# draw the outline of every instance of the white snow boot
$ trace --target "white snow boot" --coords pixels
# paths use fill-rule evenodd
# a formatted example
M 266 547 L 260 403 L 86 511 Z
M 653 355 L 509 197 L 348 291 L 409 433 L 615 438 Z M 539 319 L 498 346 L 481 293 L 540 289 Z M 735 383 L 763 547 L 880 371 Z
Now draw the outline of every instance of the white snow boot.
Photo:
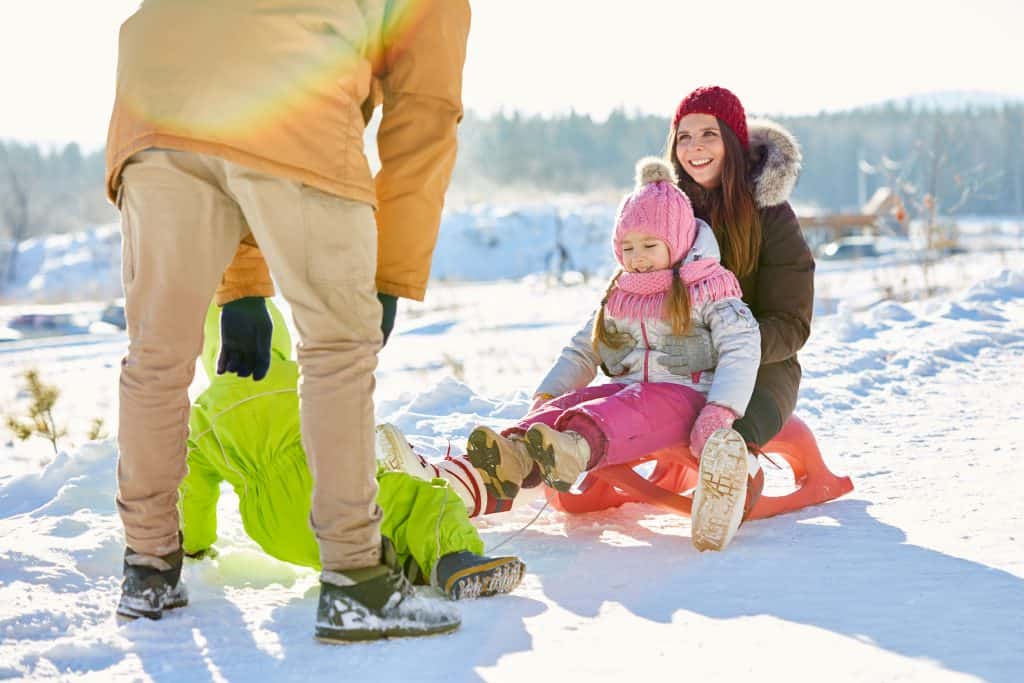
M 760 494 L 764 479 L 757 457 L 749 452 L 743 437 L 733 429 L 719 429 L 709 437 L 700 456 L 699 476 L 697 486 L 694 492 L 691 513 L 693 545 L 699 550 L 723 550 L 728 546 L 742 522 L 749 513 Z
M 376 456 L 379 463 L 388 471 L 403 472 L 424 480 L 443 479 L 464 504 L 470 517 L 475 517 L 482 512 L 484 504 L 484 484 L 480 474 L 466 459 L 447 456 L 443 460 L 429 461 L 415 452 L 401 431 L 392 424 L 382 423 L 376 427 Z

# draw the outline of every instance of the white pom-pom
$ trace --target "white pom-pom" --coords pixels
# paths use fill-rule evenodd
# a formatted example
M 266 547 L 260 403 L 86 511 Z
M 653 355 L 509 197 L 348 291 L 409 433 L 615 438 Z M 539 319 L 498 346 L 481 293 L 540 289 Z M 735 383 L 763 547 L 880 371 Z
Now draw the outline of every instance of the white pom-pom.
M 677 181 L 676 175 L 671 165 L 663 159 L 657 157 L 649 156 L 641 159 L 636 165 L 636 183 L 637 189 L 645 185 L 660 181 L 665 181 L 675 184 Z

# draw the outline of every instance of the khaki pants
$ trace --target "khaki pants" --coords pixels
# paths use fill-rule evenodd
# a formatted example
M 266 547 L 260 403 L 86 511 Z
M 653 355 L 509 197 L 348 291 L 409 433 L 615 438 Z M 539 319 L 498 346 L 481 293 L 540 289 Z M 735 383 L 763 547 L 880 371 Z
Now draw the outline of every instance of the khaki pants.
M 267 175 L 215 157 L 195 153 L 154 149 L 135 154 L 123 170 L 120 200 L 123 236 L 123 271 L 130 347 L 121 369 L 118 482 L 117 502 L 130 548 L 145 554 L 164 555 L 178 548 L 177 490 L 185 472 L 189 402 L 187 392 L 202 345 L 204 316 L 221 277 L 244 236 L 252 230 L 280 290 L 291 307 L 298 335 L 302 437 L 314 482 L 311 519 L 325 569 L 340 570 L 368 567 L 381 561 L 373 433 L 373 374 L 381 341 L 381 310 L 375 291 L 376 228 L 371 206 L 327 194 L 297 182 Z

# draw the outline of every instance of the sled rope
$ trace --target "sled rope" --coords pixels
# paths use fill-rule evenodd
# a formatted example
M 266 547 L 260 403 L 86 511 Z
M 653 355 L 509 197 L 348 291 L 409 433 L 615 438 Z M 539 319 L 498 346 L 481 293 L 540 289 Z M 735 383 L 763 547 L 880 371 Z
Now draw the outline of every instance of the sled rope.
M 528 523 L 521 528 L 513 532 L 497 544 L 485 550 L 488 555 L 493 552 L 521 534 L 533 524 L 548 507 L 551 501 L 552 490 L 546 488 L 545 495 L 545 501 L 543 505 L 540 509 Z

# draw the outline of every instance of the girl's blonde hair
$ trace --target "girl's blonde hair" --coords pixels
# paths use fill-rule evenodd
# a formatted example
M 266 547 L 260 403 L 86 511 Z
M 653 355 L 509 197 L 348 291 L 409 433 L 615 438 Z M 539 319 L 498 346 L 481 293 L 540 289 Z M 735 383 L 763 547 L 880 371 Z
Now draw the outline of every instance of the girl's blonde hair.
M 671 289 L 664 302 L 664 318 L 670 322 L 673 335 L 682 335 L 688 333 L 692 325 L 690 300 L 687 288 L 681 278 L 677 265 L 672 267 L 673 277 Z M 615 286 L 618 279 L 624 272 L 620 267 L 616 272 L 608 284 L 593 326 L 591 341 L 594 351 L 599 355 L 599 344 L 615 349 L 620 348 L 628 343 L 632 339 L 628 333 L 620 331 L 613 334 L 605 326 L 605 310 L 608 299 Z

